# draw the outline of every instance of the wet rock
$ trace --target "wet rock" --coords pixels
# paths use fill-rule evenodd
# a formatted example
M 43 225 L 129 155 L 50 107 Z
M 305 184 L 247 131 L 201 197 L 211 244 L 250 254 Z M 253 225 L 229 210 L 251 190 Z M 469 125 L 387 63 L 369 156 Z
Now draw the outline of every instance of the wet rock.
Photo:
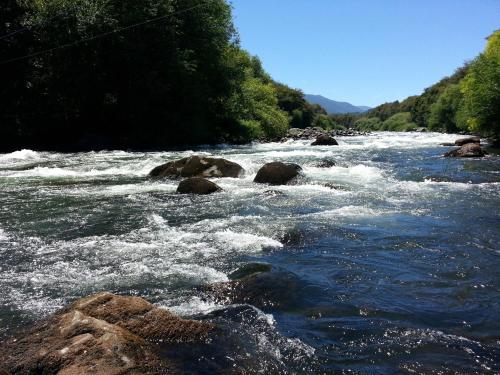
M 244 278 L 253 275 L 264 272 L 270 272 L 272 268 L 271 264 L 263 263 L 248 263 L 239 268 L 228 275 L 228 278 L 232 280 L 236 280 Z
M 330 159 L 323 159 L 315 164 L 316 167 L 321 168 L 330 168 L 337 165 L 336 164 L 335 161 Z
M 198 177 L 194 177 L 183 180 L 179 184 L 177 190 L 178 193 L 183 194 L 190 194 L 205 195 L 214 193 L 222 190 L 218 185 L 204 178 Z
M 444 142 L 446 143 L 442 143 L 439 145 L 449 147 L 455 146 L 455 143 L 454 143 Z
M 305 243 L 305 239 L 306 237 L 303 231 L 297 228 L 292 228 L 284 232 L 280 237 L 280 242 L 284 245 L 291 246 L 295 246 L 302 245 Z
M 288 183 L 298 176 L 299 176 L 300 172 L 302 169 L 299 165 L 295 164 L 287 164 L 280 162 L 272 162 L 266 164 L 260 168 L 253 182 L 262 183 L 266 183 L 272 185 L 283 185 Z
M 304 288 L 299 279 L 293 273 L 282 271 L 273 271 L 271 272 L 260 272 L 252 274 L 243 278 L 227 282 L 213 284 L 206 287 L 205 292 L 219 303 L 229 304 L 246 303 L 250 304 L 258 308 L 275 307 L 289 307 L 302 302 L 301 299 Z
M 284 196 L 285 194 L 284 192 L 277 190 L 267 190 L 263 192 L 266 196 L 271 197 Z
M 449 178 L 445 176 L 431 176 L 433 175 L 424 177 L 424 181 L 437 182 L 451 182 L 450 178 Z
M 328 135 L 319 135 L 313 143 L 310 144 L 313 146 L 323 146 L 338 145 L 338 142 L 332 137 Z
M 486 155 L 487 154 L 481 147 L 478 143 L 468 143 L 457 149 L 452 150 L 448 152 L 443 156 L 447 157 L 482 157 Z
M 0 373 L 15 374 L 53 374 L 68 375 L 91 374 L 145 374 L 178 373 L 169 359 L 158 357 L 155 343 L 162 342 L 176 343 L 204 341 L 210 332 L 216 328 L 213 324 L 182 319 L 165 310 L 157 308 L 141 298 L 119 296 L 108 293 L 101 293 L 77 301 L 18 337 L 7 340 L 0 348 Z
M 337 185 L 334 183 L 329 182 L 322 185 L 333 190 L 344 190 L 346 189 L 342 187 L 338 185 Z
M 454 145 L 459 146 L 464 146 L 462 145 L 473 143 L 480 144 L 480 137 L 469 137 L 465 138 L 462 138 L 455 141 Z
M 167 178 L 190 177 L 228 177 L 237 178 L 244 174 L 244 169 L 238 164 L 221 158 L 217 158 L 194 156 L 189 157 L 166 163 L 155 168 L 149 173 L 149 176 L 155 178 Z

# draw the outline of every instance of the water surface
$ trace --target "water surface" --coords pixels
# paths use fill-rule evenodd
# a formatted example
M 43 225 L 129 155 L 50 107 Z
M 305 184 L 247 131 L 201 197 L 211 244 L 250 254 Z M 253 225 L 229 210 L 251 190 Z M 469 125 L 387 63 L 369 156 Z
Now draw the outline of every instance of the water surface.
M 231 146 L 206 147 L 191 151 L 142 153 L 118 151 L 65 154 L 24 150 L 0 156 L 0 335 L 4 336 L 22 326 L 51 313 L 74 299 L 103 290 L 138 295 L 181 314 L 209 320 L 233 328 L 240 352 L 220 357 L 216 361 L 243 361 L 246 354 L 253 359 L 244 368 L 257 372 L 278 373 L 500 373 L 500 157 L 492 155 L 484 159 L 444 159 L 442 142 L 452 142 L 460 136 L 434 133 L 378 133 L 367 136 L 339 138 L 339 147 L 311 147 L 307 141 Z M 161 163 L 194 154 L 220 156 L 241 164 L 247 171 L 242 179 L 215 179 L 225 191 L 209 196 L 192 197 L 174 194 L 178 181 L 149 181 L 146 173 Z M 271 303 L 265 306 L 228 305 L 203 293 L 203 286 L 226 281 L 230 272 L 254 261 L 272 265 L 274 281 L 263 285 L 270 289 Z M 262 164 L 276 160 L 301 164 L 305 175 L 296 185 L 276 187 L 253 184 L 253 177 Z M 319 169 L 315 164 L 323 159 L 335 160 L 337 166 Z M 203 365 L 206 373 L 217 372 L 209 360 Z M 209 355 L 186 350 L 186 355 Z

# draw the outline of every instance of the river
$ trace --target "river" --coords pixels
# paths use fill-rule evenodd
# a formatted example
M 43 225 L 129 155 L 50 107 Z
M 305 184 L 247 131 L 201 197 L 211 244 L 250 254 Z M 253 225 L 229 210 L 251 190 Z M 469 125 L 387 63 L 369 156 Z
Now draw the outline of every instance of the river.
M 232 328 L 239 346 L 224 349 L 235 353 L 211 354 L 217 365 L 206 354 L 193 351 L 182 355 L 204 357 L 202 364 L 205 373 L 217 373 L 217 366 L 228 367 L 248 356 L 245 371 L 267 373 L 500 373 L 500 157 L 492 155 L 484 159 L 458 159 L 441 157 L 447 148 L 438 144 L 456 140 L 458 135 L 431 133 L 377 133 L 365 136 L 339 138 L 339 146 L 313 147 L 306 141 L 230 146 L 226 145 L 171 152 L 138 152 L 110 151 L 66 154 L 25 150 L 0 155 L 0 337 L 53 312 L 78 297 L 103 290 L 140 296 L 184 316 L 210 320 Z M 150 181 L 147 172 L 161 163 L 194 154 L 220 156 L 243 165 L 247 174 L 241 179 L 214 179 L 224 191 L 208 196 L 188 196 L 175 194 L 178 181 Z M 258 284 L 269 297 L 268 305 L 228 304 L 212 297 L 202 287 L 229 280 L 230 272 L 255 262 L 272 265 L 272 282 Z M 305 176 L 295 185 L 271 187 L 252 182 L 259 167 L 270 161 L 294 162 L 302 166 Z M 337 164 L 329 168 L 316 167 L 321 159 L 331 159 Z M 197 364 L 185 367 L 195 372 Z

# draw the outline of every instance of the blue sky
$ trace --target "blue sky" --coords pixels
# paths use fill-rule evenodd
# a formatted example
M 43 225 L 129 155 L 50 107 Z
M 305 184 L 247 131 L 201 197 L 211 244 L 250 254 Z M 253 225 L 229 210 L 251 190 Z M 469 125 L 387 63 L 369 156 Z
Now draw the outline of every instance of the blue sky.
M 347 101 L 353 104 L 374 106 L 387 101 L 401 100 L 408 96 L 421 93 L 424 88 L 451 74 L 467 60 L 472 59 L 483 50 L 486 37 L 500 27 L 500 0 L 232 0 L 235 22 L 240 34 L 242 47 L 260 57 L 266 70 L 277 80 L 312 94 L 320 94 L 335 100 Z

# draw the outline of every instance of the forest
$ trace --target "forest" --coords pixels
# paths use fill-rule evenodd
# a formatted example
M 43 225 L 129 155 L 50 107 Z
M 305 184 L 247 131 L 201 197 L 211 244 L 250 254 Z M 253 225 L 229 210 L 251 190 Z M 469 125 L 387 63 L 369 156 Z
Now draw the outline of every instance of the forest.
M 274 81 L 263 69 L 259 59 L 242 50 L 232 19 L 231 6 L 224 0 L 150 0 L 138 2 L 133 0 L 5 0 L 0 7 L 0 72 L 2 84 L 0 88 L 0 149 L 6 151 L 24 148 L 71 151 L 94 149 L 158 149 L 185 145 L 225 142 L 239 143 L 257 139 L 277 139 L 284 135 L 290 126 L 303 127 L 311 126 L 319 116 L 327 116 L 320 107 L 308 104 L 300 91 Z

